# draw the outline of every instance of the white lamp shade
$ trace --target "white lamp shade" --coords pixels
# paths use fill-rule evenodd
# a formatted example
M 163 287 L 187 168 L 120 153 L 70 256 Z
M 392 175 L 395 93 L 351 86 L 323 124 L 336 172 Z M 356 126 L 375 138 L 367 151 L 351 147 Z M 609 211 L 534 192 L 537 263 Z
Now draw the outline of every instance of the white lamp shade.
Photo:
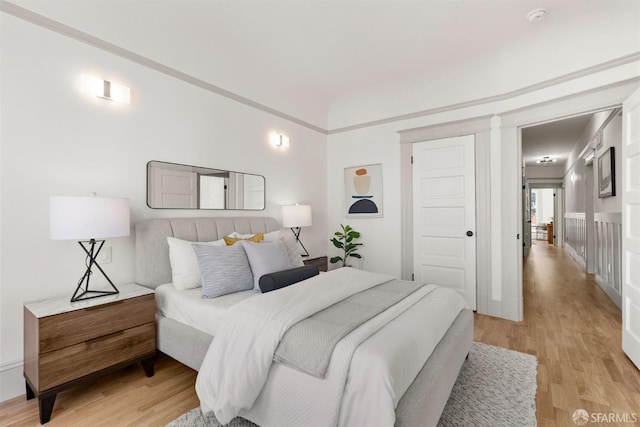
M 78 240 L 101 239 L 130 235 L 130 208 L 129 199 L 94 197 L 50 197 L 50 237 L 54 240 Z
M 282 207 L 283 227 L 289 227 L 287 228 L 298 227 L 312 226 L 312 220 L 311 205 L 288 205 Z

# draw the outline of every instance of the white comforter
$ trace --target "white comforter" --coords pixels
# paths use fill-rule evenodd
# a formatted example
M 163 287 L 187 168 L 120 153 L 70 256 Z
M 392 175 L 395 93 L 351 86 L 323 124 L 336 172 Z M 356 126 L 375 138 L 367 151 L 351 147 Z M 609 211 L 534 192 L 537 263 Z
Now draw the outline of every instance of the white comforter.
M 274 353 L 282 336 L 291 325 L 349 296 L 392 279 L 387 276 L 346 268 L 321 275 L 289 287 L 238 303 L 228 310 L 205 358 L 197 378 L 196 387 L 203 412 L 213 411 L 220 422 L 227 423 L 236 416 L 241 415 L 264 427 L 277 426 L 394 425 L 396 405 L 460 310 L 466 306 L 463 299 L 454 291 L 433 286 L 426 286 L 350 333 L 336 346 L 325 379 L 315 378 L 272 361 Z

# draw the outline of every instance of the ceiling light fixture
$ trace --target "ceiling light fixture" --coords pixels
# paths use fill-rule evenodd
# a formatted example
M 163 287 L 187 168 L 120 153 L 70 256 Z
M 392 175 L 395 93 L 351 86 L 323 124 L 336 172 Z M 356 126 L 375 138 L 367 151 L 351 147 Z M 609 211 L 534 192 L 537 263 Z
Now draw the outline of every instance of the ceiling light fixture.
M 543 8 L 539 8 L 531 11 L 527 14 L 527 18 L 529 22 L 533 23 L 543 20 L 547 12 L 547 10 Z
M 555 162 L 558 160 L 553 158 L 552 158 L 549 156 L 543 156 L 543 158 L 538 160 L 537 159 L 537 163 L 545 165 L 551 163 Z

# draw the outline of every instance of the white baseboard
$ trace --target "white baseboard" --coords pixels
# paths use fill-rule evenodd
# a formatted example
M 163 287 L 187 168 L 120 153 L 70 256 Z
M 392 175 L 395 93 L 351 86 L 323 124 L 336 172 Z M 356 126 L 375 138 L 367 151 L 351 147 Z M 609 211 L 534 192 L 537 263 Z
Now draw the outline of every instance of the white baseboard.
M 595 281 L 618 307 L 618 308 L 622 309 L 622 298 L 620 294 L 618 294 L 607 280 L 598 275 L 595 275 Z
M 25 394 L 25 383 L 23 375 L 23 360 L 12 362 L 0 365 L 0 403 L 24 394 Z
M 565 251 L 580 265 L 582 269 L 586 272 L 587 268 L 586 261 L 583 257 L 578 254 L 578 252 L 567 243 L 565 245 Z

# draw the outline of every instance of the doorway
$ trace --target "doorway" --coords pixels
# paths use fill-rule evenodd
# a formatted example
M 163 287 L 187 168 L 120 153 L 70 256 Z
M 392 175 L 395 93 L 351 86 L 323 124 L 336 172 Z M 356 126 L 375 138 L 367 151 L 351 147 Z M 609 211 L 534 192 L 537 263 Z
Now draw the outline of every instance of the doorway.
M 532 240 L 543 242 L 554 245 L 554 217 L 556 209 L 555 202 L 555 192 L 553 188 L 531 188 L 530 202 L 531 206 L 530 208 L 531 234 Z

